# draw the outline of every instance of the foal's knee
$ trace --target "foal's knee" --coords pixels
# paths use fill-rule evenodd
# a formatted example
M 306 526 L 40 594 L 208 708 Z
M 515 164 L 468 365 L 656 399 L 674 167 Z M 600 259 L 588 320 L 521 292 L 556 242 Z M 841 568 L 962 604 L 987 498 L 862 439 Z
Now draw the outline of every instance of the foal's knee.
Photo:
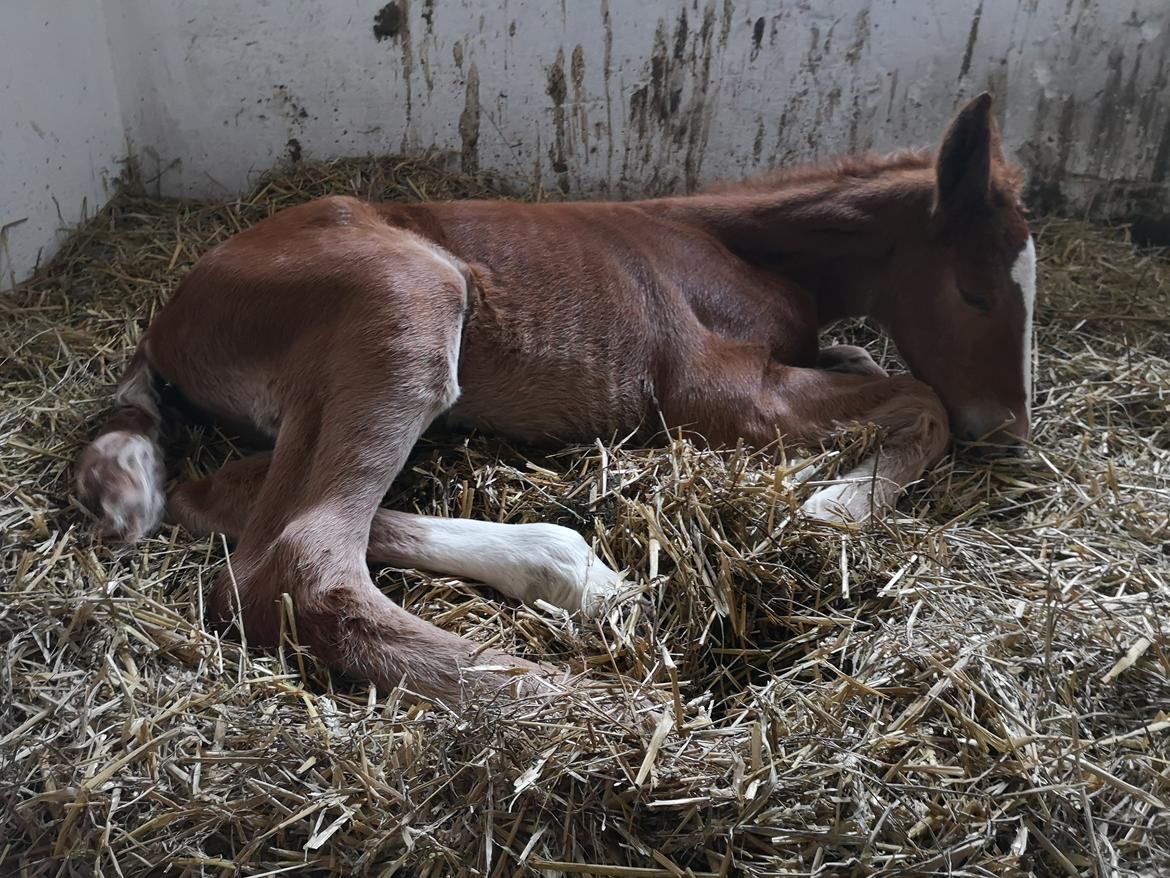
M 947 412 L 935 391 L 924 383 L 910 376 L 902 375 L 890 379 L 892 394 L 883 409 L 880 425 L 887 429 L 891 440 L 912 447 L 927 465 L 941 458 L 951 438 Z
M 882 385 L 883 399 L 866 417 L 885 431 L 886 439 L 880 452 L 871 455 L 838 480 L 814 493 L 803 505 L 804 512 L 812 518 L 824 521 L 861 523 L 888 510 L 904 487 L 920 476 L 924 469 L 940 457 L 950 440 L 947 415 L 937 395 L 926 385 L 908 375 L 887 379 Z

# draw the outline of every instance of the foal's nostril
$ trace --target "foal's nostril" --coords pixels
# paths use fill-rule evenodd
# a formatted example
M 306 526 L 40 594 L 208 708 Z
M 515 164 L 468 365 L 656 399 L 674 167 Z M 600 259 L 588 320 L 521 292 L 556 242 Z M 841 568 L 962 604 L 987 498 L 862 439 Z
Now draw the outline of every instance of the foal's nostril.
M 973 442 L 979 437 L 969 426 L 964 423 L 953 424 L 952 430 L 954 437 L 959 440 L 966 443 Z
M 961 442 L 966 443 L 974 443 L 986 439 L 987 430 L 980 425 L 973 423 L 970 419 L 961 417 L 954 420 L 952 424 L 952 432 L 955 438 Z

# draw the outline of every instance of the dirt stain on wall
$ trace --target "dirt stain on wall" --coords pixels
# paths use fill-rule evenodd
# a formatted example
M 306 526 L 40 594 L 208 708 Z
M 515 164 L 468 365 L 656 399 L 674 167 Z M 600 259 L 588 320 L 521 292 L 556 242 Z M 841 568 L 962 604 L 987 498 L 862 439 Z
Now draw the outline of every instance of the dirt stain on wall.
M 568 171 L 568 156 L 572 149 L 572 144 L 566 134 L 566 119 L 565 102 L 568 92 L 564 53 L 563 49 L 558 49 L 554 63 L 547 68 L 547 79 L 546 92 L 553 102 L 554 141 L 549 150 L 549 154 L 552 170 L 557 174 L 558 186 L 566 195 L 570 189 L 570 181 Z
M 601 0 L 601 10 L 603 33 L 603 69 L 606 115 L 607 148 L 606 167 L 606 182 L 607 192 L 614 182 L 613 175 L 613 161 L 615 150 L 614 125 L 611 86 L 611 79 L 613 36 L 612 23 L 610 15 L 609 0 Z
M 982 0 L 976 10 L 972 20 L 958 78 L 961 80 L 966 77 L 969 72 L 976 42 L 978 37 L 978 33 L 983 11 L 983 3 Z
M 378 42 L 389 41 L 399 43 L 402 54 L 402 72 L 404 89 L 405 119 L 401 148 L 405 151 L 408 147 L 407 140 L 412 127 L 413 105 L 413 83 L 414 61 L 410 27 L 410 13 L 409 0 L 392 0 L 379 10 L 374 19 L 373 32 L 375 38 Z M 423 17 L 430 22 L 424 9 Z
M 403 25 L 404 13 L 397 2 L 389 2 L 379 10 L 374 19 L 373 32 L 375 37 L 379 42 L 397 37 Z
M 824 155 L 826 130 L 833 133 L 835 148 L 872 149 L 875 131 L 911 127 L 922 84 L 900 81 L 896 64 L 875 75 L 870 61 L 888 48 L 879 27 L 889 26 L 877 6 L 863 3 L 846 17 L 822 15 L 806 2 L 757 7 L 737 14 L 733 0 L 693 0 L 668 7 L 648 36 L 621 32 L 616 53 L 612 0 L 599 0 L 594 35 L 575 33 L 566 4 L 561 9 L 562 44 L 538 61 L 538 86 L 547 96 L 535 160 L 566 194 L 586 179 L 612 194 L 640 195 L 691 190 L 701 183 L 706 146 L 719 91 L 745 92 L 738 64 L 763 72 L 777 67 L 777 47 L 802 55 L 794 77 L 776 88 L 777 111 L 750 114 L 732 160 L 746 170 Z M 1101 44 L 1101 25 L 1084 0 L 1069 0 L 1062 20 L 1080 34 L 1056 65 L 1065 68 L 1094 60 L 1101 67 L 1100 100 L 1074 100 L 1082 91 L 1058 79 L 1038 97 L 1032 140 L 1010 131 L 1032 173 L 1031 190 L 1038 210 L 1068 210 L 1084 201 L 1068 194 L 1101 184 L 1091 195 L 1095 215 L 1116 214 L 1106 193 L 1117 179 L 1126 178 L 1117 206 L 1164 191 L 1170 179 L 1170 110 L 1167 105 L 1170 54 L 1160 18 L 1135 18 L 1125 26 L 1142 36 L 1107 45 L 1093 57 L 1090 45 Z M 412 78 L 421 71 L 432 89 L 428 54 L 438 47 L 445 14 L 433 0 L 390 0 L 373 17 L 373 34 L 401 64 L 398 113 L 405 111 L 404 149 L 414 147 Z M 1013 48 L 1000 58 L 991 55 L 1003 34 L 987 31 L 986 0 L 974 0 L 964 20 L 955 22 L 954 53 L 946 59 L 947 79 L 958 82 L 959 96 L 990 87 L 1004 111 L 1029 62 Z M 482 108 L 480 72 L 471 61 L 473 40 L 505 35 L 511 48 L 518 21 L 481 16 L 468 32 L 451 32 L 441 47 L 465 95 L 455 104 L 463 168 L 478 169 L 482 112 L 507 114 L 508 94 L 490 78 L 495 111 Z M 1027 0 L 1011 27 L 1028 36 L 1029 20 L 1043 4 Z M 1134 150 L 1141 150 L 1144 181 L 1133 178 Z M 294 120 L 287 134 L 301 136 Z
M 698 29 L 694 28 L 684 7 L 671 29 L 664 18 L 659 20 L 644 82 L 630 93 L 622 176 L 624 180 L 639 171 L 651 174 L 639 187 L 651 194 L 697 188 L 708 135 L 711 107 L 711 68 L 717 41 L 715 35 L 716 9 L 714 0 L 710 1 L 703 10 Z M 681 157 L 682 180 L 670 170 L 679 167 Z
M 479 159 L 478 146 L 480 127 L 480 107 L 479 94 L 480 80 L 477 66 L 473 61 L 469 68 L 466 83 L 465 105 L 459 121 L 459 130 L 462 142 L 461 157 L 462 170 L 467 173 L 475 173 L 479 168 Z
M 573 90 L 573 104 L 575 124 L 584 150 L 588 153 L 589 147 L 588 104 L 584 85 L 585 69 L 585 63 L 584 50 L 582 44 L 577 44 L 573 50 L 570 63 L 570 74 Z

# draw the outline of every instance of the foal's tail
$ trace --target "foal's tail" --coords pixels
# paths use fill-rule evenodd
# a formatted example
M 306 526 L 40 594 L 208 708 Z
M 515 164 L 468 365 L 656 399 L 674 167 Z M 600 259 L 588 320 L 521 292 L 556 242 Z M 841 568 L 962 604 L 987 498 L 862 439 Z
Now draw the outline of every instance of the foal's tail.
M 78 458 L 77 487 L 80 499 L 100 516 L 99 531 L 106 536 L 133 543 L 155 529 L 161 521 L 165 509 L 164 482 L 164 456 L 159 440 L 162 420 L 156 383 L 157 376 L 147 359 L 147 343 L 144 339 L 136 351 L 115 393 L 115 410 Z

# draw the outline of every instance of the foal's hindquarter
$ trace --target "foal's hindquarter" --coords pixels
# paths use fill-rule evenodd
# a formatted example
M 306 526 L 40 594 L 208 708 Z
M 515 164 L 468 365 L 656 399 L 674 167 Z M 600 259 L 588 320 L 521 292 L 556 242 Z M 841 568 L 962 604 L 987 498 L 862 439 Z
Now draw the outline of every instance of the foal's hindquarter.
M 517 598 L 592 613 L 617 591 L 620 578 L 571 530 L 551 525 L 514 525 L 432 518 L 378 508 L 420 434 L 437 418 L 540 443 L 685 430 L 706 442 L 817 446 L 857 424 L 874 423 L 885 433 L 880 453 L 806 502 L 805 512 L 827 520 L 860 520 L 889 507 L 900 490 L 941 454 L 949 438 L 947 412 L 933 390 L 908 375 L 889 377 L 859 348 L 817 349 L 817 328 L 844 316 L 887 315 L 895 337 L 922 306 L 957 315 L 943 337 L 961 338 L 971 316 L 959 302 L 954 279 L 1008 276 L 982 253 L 962 271 L 945 268 L 956 249 L 955 218 L 981 220 L 972 230 L 1014 252 L 1024 246 L 1027 225 L 1012 212 L 1006 237 L 993 222 L 995 210 L 1017 211 L 1011 186 L 994 186 L 989 101 L 980 97 L 958 116 L 938 158 L 912 153 L 722 193 L 624 204 L 531 205 L 488 202 L 380 206 L 335 196 L 285 210 L 224 242 L 202 258 L 148 329 L 118 391 L 115 413 L 79 460 L 78 489 L 112 535 L 132 541 L 156 526 L 163 512 L 195 532 L 222 531 L 237 543 L 229 566 L 217 579 L 209 599 L 213 616 L 239 621 L 252 642 L 274 643 L 281 635 L 283 595 L 291 597 L 296 634 L 329 664 L 386 687 L 402 683 L 424 696 L 457 702 L 469 692 L 497 691 L 518 672 L 529 688 L 542 676 L 534 665 L 466 642 L 404 611 L 374 587 L 366 563 L 373 560 L 482 580 Z M 273 451 L 230 463 L 206 479 L 177 485 L 164 501 L 157 382 L 167 381 L 198 408 L 274 439 Z M 988 391 L 1002 387 L 1026 433 L 1022 374 L 982 385 L 968 374 L 986 350 L 970 343 L 960 352 L 968 361 L 945 369 L 946 344 L 918 334 L 911 352 L 962 400 L 995 415 Z M 1000 307 L 1023 324 L 1024 304 L 1005 300 Z M 990 339 L 1005 331 L 990 316 L 980 326 Z

